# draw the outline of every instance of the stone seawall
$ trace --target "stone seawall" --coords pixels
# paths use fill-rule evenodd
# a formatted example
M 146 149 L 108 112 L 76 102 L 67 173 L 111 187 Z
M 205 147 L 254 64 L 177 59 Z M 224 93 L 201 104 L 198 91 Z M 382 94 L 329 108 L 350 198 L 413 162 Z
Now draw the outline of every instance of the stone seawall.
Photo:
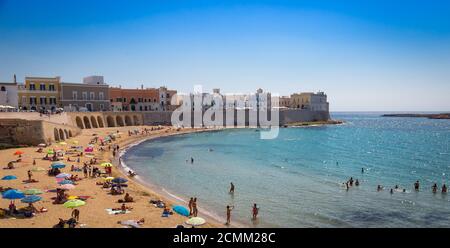
M 0 143 L 14 145 L 37 145 L 41 143 L 49 143 L 66 139 L 80 134 L 81 130 L 78 128 L 71 126 L 48 122 L 40 120 L 7 119 L 0 119 Z

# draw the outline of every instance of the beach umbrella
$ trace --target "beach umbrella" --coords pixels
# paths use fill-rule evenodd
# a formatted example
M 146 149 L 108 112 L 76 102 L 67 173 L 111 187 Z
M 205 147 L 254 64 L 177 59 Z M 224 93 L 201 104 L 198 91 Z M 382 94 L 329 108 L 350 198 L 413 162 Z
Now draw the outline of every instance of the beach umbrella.
M 10 190 L 8 190 L 2 193 L 2 198 L 7 199 L 13 200 L 16 199 L 21 199 L 25 197 L 24 193 L 18 190 L 12 189 Z
M 60 142 L 57 144 L 61 145 L 65 145 L 64 146 L 68 144 L 65 142 Z
M 199 217 L 195 217 L 191 218 L 185 222 L 187 224 L 193 226 L 199 226 L 205 224 L 206 222 L 203 218 Z
M 65 184 L 59 187 L 62 189 L 69 190 L 76 188 L 75 187 L 73 184 Z
M 110 181 L 114 179 L 114 177 L 105 177 L 107 178 L 103 178 L 103 180 L 108 181 Z
M 119 177 L 115 178 L 112 180 L 113 183 L 122 184 L 127 182 L 129 180 Z
M 190 214 L 189 210 L 185 207 L 180 205 L 177 205 L 172 208 L 174 212 L 175 212 L 183 216 L 184 216 L 188 217 Z
M 69 200 L 73 200 L 78 199 L 78 196 L 68 196 L 67 199 Z
M 18 150 L 14 152 L 14 155 L 21 155 L 24 153 L 22 151 Z
M 69 208 L 76 208 L 82 206 L 84 206 L 86 203 L 83 201 L 76 199 L 72 200 L 70 200 L 64 203 L 64 207 Z
M 73 143 L 71 144 L 77 145 L 79 142 L 77 140 L 75 140 L 71 142 Z
M 33 203 L 41 200 L 42 198 L 42 197 L 35 195 L 31 195 L 29 196 L 24 197 L 26 198 L 21 199 L 21 202 L 26 203 Z
M 65 173 L 61 173 L 57 175 L 56 178 L 66 178 L 71 177 L 71 174 Z
M 107 162 L 103 163 L 100 165 L 103 167 L 112 167 L 113 165 L 111 163 Z
M 51 168 L 55 169 L 56 168 L 61 169 L 66 167 L 66 165 L 64 163 L 60 162 L 55 162 L 51 164 Z
M 1 180 L 13 180 L 17 179 L 17 177 L 13 175 L 6 175 L 8 176 L 4 176 Z
M 36 195 L 41 194 L 44 192 L 38 189 L 26 189 L 28 190 L 24 190 L 23 193 L 26 195 Z
M 73 181 L 69 180 L 64 180 L 58 183 L 61 185 L 69 184 L 73 184 Z
M 33 167 L 32 170 L 34 172 L 42 172 L 47 170 L 41 167 Z
M 52 155 L 50 154 L 54 154 L 54 151 L 51 149 L 50 148 L 47 152 L 47 154 Z
M 37 146 L 39 147 L 46 147 L 47 145 L 43 143 L 42 143 Z

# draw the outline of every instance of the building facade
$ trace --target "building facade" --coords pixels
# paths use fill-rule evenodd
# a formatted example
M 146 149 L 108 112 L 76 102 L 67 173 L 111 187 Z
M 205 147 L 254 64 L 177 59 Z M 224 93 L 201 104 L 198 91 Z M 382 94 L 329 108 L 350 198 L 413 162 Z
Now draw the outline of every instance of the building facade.
M 18 94 L 19 108 L 23 110 L 31 110 L 40 111 L 45 110 L 54 111 L 61 106 L 60 103 L 60 77 L 26 77 L 24 85 L 19 85 Z
M 111 107 L 113 111 L 157 111 L 161 110 L 159 102 L 159 93 L 158 89 L 152 88 L 145 88 L 141 87 L 141 89 L 124 89 L 115 87 L 111 87 L 109 90 L 109 95 Z
M 16 82 L 12 83 L 4 83 L 0 82 L 0 105 L 13 107 L 17 109 L 18 107 L 18 86 Z
M 323 92 L 314 93 L 310 92 L 306 92 L 308 93 L 296 93 L 291 95 L 290 100 L 290 107 L 292 108 L 303 109 L 307 109 L 313 111 L 329 111 L 329 104 L 327 101 L 327 95 Z
M 61 104 L 65 111 L 110 111 L 109 85 L 105 84 L 102 76 L 91 76 L 83 79 L 83 83 L 67 83 L 65 82 L 61 83 Z

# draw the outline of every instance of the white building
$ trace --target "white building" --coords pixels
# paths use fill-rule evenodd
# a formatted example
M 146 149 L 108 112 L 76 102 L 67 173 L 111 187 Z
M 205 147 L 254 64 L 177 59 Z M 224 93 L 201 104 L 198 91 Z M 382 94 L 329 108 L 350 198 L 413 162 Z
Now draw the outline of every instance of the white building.
M 16 110 L 18 107 L 18 85 L 16 82 L 12 83 L 6 83 L 0 82 L 0 105 L 14 107 Z

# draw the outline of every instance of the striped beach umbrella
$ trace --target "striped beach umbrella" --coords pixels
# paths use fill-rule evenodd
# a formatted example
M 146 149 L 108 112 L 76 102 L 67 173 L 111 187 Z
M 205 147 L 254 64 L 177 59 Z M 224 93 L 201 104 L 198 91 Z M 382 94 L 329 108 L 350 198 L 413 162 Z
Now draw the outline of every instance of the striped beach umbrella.
M 118 177 L 116 179 L 115 177 L 112 181 L 113 183 L 120 184 L 126 183 L 128 180 L 124 178 Z
M 106 162 L 105 162 L 100 165 L 103 167 L 112 167 L 113 166 L 112 163 Z
M 65 184 L 61 186 L 60 187 L 60 188 L 66 190 L 70 190 L 75 188 L 75 185 L 71 184 Z
M 61 173 L 57 175 L 56 178 L 67 178 L 71 177 L 71 174 L 65 173 Z

